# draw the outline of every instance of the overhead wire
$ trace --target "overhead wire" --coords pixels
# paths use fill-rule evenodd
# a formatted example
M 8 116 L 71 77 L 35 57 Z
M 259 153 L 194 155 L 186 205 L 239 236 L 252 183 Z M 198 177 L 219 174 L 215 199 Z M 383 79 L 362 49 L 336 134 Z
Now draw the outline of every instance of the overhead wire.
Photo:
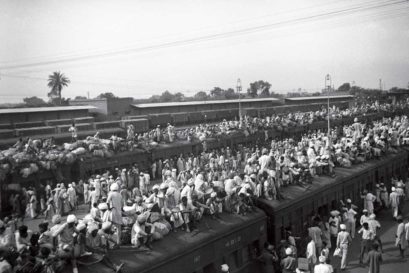
M 0 66 L 0 69 L 5 70 L 16 69 L 48 65 L 91 60 L 122 55 L 141 53 L 149 51 L 172 47 L 181 46 L 198 43 L 222 39 L 260 32 L 292 24 L 298 24 L 313 21 L 325 19 L 325 18 L 366 11 L 374 10 L 395 5 L 408 4 L 408 0 L 403 0 L 395 1 L 392 0 L 372 5 L 361 5 L 328 12 L 320 13 L 313 15 L 305 16 L 298 18 L 289 19 L 271 23 L 220 33 L 206 35 L 199 37 L 185 39 L 158 44 L 149 46 L 139 47 L 96 54 L 91 54 L 87 56 L 81 56 L 52 60 L 35 62 L 23 64 L 7 65 Z

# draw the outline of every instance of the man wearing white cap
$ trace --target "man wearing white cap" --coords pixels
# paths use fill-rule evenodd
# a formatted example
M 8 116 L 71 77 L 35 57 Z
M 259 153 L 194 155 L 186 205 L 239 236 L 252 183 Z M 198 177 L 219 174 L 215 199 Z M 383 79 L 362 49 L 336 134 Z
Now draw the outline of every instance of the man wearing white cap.
M 312 271 L 314 266 L 317 261 L 316 250 L 316 245 L 312 237 L 311 236 L 307 236 L 307 240 L 308 242 L 306 250 L 306 258 L 307 258 L 310 270 L 311 271 Z
M 110 205 L 111 211 L 111 217 L 113 224 L 117 227 L 118 233 L 117 243 L 120 244 L 121 233 L 122 217 L 122 203 L 123 205 L 122 197 L 118 190 L 119 189 L 118 184 L 114 183 L 113 185 L 112 183 L 110 190 L 111 190 L 108 195 L 107 201 L 106 203 Z
M 399 201 L 399 196 L 396 191 L 395 187 L 392 187 L 392 192 L 390 194 L 389 198 L 391 209 L 392 209 L 393 217 L 395 220 L 398 215 Z
M 225 273 L 229 273 L 230 271 L 229 270 L 229 266 L 226 264 L 222 264 L 221 267 L 221 272 Z
M 342 256 L 341 261 L 341 270 L 345 270 L 345 269 L 347 265 L 347 261 L 348 247 L 350 243 L 352 240 L 350 235 L 346 230 L 346 226 L 345 224 L 341 224 L 340 227 L 340 231 L 338 234 L 336 246 L 341 249 Z
M 355 235 L 356 221 L 355 216 L 356 218 L 357 213 L 353 208 L 352 202 L 351 199 L 347 199 L 347 205 L 346 218 L 346 222 L 345 222 L 347 229 L 348 233 L 349 231 L 351 236 L 353 239 Z
M 317 265 L 315 265 L 313 273 L 332 273 L 333 271 L 333 270 L 332 266 L 326 263 L 326 257 L 324 256 L 319 256 L 319 264 Z
M 148 216 L 149 215 L 145 213 L 138 216 L 137 219 L 132 228 L 131 237 L 131 242 L 134 247 L 137 248 L 144 246 L 149 247 L 147 248 L 152 249 L 151 244 L 152 236 L 154 232 L 154 225 L 150 224 L 146 222 Z
M 339 211 L 338 211 L 335 210 L 330 212 L 330 216 L 328 221 L 329 225 L 330 236 L 331 240 L 331 247 L 334 248 L 335 248 L 339 229 L 340 220 Z
M 369 214 L 373 213 L 374 207 L 373 203 L 376 199 L 376 196 L 369 192 L 365 189 L 363 192 L 362 198 L 364 199 L 364 208 L 367 209 L 367 210 Z
M 368 222 L 369 218 L 368 211 L 369 210 L 365 209 L 362 211 L 363 213 L 361 216 L 360 220 L 360 224 L 362 227 L 363 223 Z
M 282 269 L 282 272 L 285 273 L 294 273 L 297 267 L 297 263 L 296 259 L 292 256 L 292 249 L 290 248 L 286 248 L 285 251 L 286 258 L 282 259 L 280 264 Z

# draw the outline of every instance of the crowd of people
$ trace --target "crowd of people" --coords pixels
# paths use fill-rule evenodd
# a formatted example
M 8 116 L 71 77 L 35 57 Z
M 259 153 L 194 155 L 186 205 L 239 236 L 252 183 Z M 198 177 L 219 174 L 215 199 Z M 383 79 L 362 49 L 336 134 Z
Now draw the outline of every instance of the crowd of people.
M 114 264 L 106 254 L 108 250 L 129 244 L 138 251 L 151 251 L 153 241 L 164 239 L 171 232 L 193 232 L 203 217 L 221 218 L 226 213 L 245 215 L 254 211 L 257 197 L 272 200 L 284 199 L 283 187 L 313 183 L 314 177 L 321 175 L 334 176 L 336 167 L 348 167 L 394 152 L 407 143 L 409 124 L 407 116 L 397 116 L 366 124 L 362 123 L 356 118 L 353 124 L 334 130 L 329 134 L 317 131 L 306 134 L 298 141 L 290 138 L 281 140 L 266 138 L 265 142 L 245 146 L 229 147 L 154 161 L 148 170 L 142 170 L 136 165 L 129 169 L 117 169 L 93 175 L 86 179 L 68 184 L 49 182 L 38 187 L 25 189 L 10 196 L 10 205 L 14 213 L 0 222 L 1 272 L 58 272 L 69 263 L 76 272 L 78 261 L 90 255 L 100 255 L 101 261 L 114 270 L 119 271 L 123 265 Z M 293 236 L 290 229 L 286 231 L 286 239 L 276 248 L 268 243 L 258 259 L 268 268 L 280 272 L 331 272 L 330 259 L 334 252 L 341 257 L 341 271 L 347 267 L 348 247 L 358 231 L 362 236 L 360 261 L 363 262 L 364 254 L 368 253 L 370 268 L 379 266 L 381 245 L 379 231 L 380 225 L 375 216 L 377 208 L 391 208 L 394 217 L 399 223 L 396 245 L 400 247 L 403 256 L 409 234 L 409 226 L 402 218 L 402 210 L 409 183 L 396 179 L 393 188 L 389 189 L 380 181 L 374 193 L 363 192 L 364 206 L 361 218 L 357 223 L 358 209 L 349 199 L 329 215 L 314 215 L 300 238 Z M 200 125 L 190 130 L 195 137 L 206 136 L 223 129 L 227 132 L 234 128 L 245 128 L 256 131 L 263 127 L 283 125 L 287 119 L 298 124 L 317 118 L 325 119 L 325 110 L 317 113 L 300 113 L 290 114 L 285 117 L 274 116 L 263 119 L 246 117 L 241 121 L 225 121 L 217 125 Z M 380 110 L 390 110 L 390 106 L 374 104 L 343 110 L 333 109 L 332 115 L 340 117 Z M 41 223 L 36 231 L 30 231 L 24 221 L 42 217 L 46 220 Z M 80 220 L 75 215 L 79 204 L 87 206 L 88 213 Z M 165 136 L 160 128 L 151 136 L 159 142 Z M 128 130 L 128 138 L 133 135 L 131 126 Z M 166 131 L 171 134 L 176 130 L 172 128 Z M 362 228 L 356 231 L 356 224 Z M 303 265 L 301 258 L 306 258 Z

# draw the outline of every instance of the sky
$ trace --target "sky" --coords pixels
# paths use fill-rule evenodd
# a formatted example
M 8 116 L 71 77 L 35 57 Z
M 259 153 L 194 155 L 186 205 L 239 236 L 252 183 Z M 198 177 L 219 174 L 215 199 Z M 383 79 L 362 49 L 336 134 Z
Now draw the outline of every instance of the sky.
M 235 87 L 239 77 L 245 91 L 251 81 L 264 80 L 271 83 L 273 91 L 281 93 L 291 92 L 300 88 L 309 92 L 316 92 L 324 87 L 326 74 L 330 74 L 335 87 L 347 82 L 369 88 L 379 88 L 379 78 L 386 89 L 396 86 L 409 87 L 409 2 L 394 0 L 298 0 L 294 1 L 270 0 L 119 0 L 115 1 L 93 0 L 0 0 L 0 103 L 22 101 L 24 97 L 36 96 L 45 98 L 48 91 L 47 78 L 53 71 L 62 71 L 72 82 L 63 91 L 63 97 L 87 96 L 94 97 L 103 92 L 112 92 L 116 95 L 143 98 L 168 90 L 172 92 L 182 92 L 189 96 L 199 91 L 208 91 L 217 86 L 224 88 Z

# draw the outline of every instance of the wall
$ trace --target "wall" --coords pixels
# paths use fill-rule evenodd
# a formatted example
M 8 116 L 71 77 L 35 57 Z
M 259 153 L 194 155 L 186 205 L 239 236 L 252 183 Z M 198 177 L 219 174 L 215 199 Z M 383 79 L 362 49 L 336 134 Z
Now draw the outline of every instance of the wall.
M 132 113 L 131 105 L 133 102 L 133 98 L 115 98 L 111 99 L 107 99 L 107 119 L 110 120 L 119 120 L 123 116 L 131 115 Z
M 69 104 L 73 106 L 88 105 L 96 107 L 96 109 L 89 110 L 91 111 L 89 112 L 94 113 L 106 116 L 108 115 L 108 106 L 107 99 L 82 99 L 78 100 L 71 100 L 70 99 Z
M 70 119 L 80 117 L 84 117 L 89 116 L 89 111 L 85 109 L 83 110 L 76 110 L 56 111 L 52 111 L 25 113 L 12 113 L 0 114 L 0 124 L 10 124 L 23 122 L 40 121 L 60 119 Z

